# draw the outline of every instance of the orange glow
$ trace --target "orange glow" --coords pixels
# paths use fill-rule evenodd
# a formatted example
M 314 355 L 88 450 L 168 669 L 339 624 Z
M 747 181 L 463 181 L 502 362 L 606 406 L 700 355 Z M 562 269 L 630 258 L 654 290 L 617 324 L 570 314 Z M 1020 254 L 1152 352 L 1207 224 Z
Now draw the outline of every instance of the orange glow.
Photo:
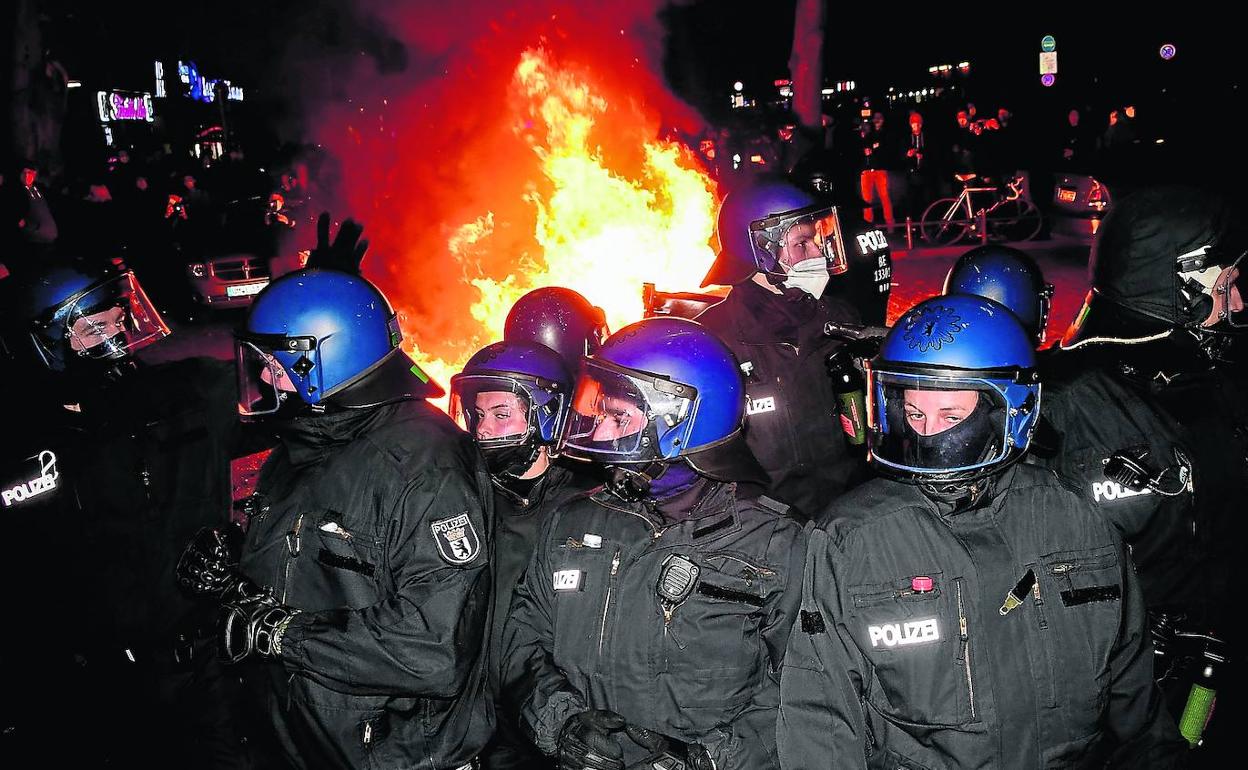
M 407 329 L 405 347 L 422 367 L 444 386 L 476 349 L 501 338 L 506 314 L 520 295 L 540 286 L 562 286 L 574 289 L 604 309 L 612 331 L 643 317 L 642 283 L 655 282 L 664 290 L 697 288 L 715 256 L 709 244 L 717 210 L 713 181 L 700 169 L 695 155 L 679 144 L 658 138 L 654 121 L 636 120 L 628 113 L 628 105 L 636 112 L 638 95 L 621 94 L 619 110 L 593 83 L 593 73 L 562 66 L 544 47 L 525 49 L 513 71 L 508 115 L 519 155 L 515 165 L 535 163 L 541 177 L 528 180 L 521 195 L 532 224 L 537 251 L 516 253 L 516 238 L 507 229 L 525 225 L 503 193 L 484 210 L 447 228 L 445 247 L 477 294 L 469 308 L 445 307 L 444 313 L 461 318 L 450 331 L 452 340 L 421 338 L 428 348 L 450 353 L 443 359 L 424 353 L 416 344 L 420 329 Z M 609 140 L 612 146 L 631 145 L 636 155 L 632 162 L 609 160 L 599 143 Z

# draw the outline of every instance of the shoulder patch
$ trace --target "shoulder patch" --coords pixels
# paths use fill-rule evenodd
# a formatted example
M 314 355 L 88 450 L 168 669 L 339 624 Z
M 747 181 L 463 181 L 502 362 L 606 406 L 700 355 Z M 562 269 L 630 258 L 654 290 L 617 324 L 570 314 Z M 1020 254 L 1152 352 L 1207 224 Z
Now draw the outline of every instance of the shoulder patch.
M 469 514 L 466 512 L 453 517 L 434 521 L 430 526 L 439 554 L 444 561 L 456 566 L 466 564 L 474 560 L 481 551 L 482 545 Z

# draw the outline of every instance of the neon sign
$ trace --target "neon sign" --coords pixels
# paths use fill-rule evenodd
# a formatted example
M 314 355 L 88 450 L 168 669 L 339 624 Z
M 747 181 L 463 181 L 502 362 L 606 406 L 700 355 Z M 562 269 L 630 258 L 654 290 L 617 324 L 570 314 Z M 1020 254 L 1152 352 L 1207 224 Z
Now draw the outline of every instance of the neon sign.
M 151 94 L 145 92 L 141 93 L 128 93 L 113 91 L 98 91 L 97 96 L 97 109 L 99 118 L 102 123 L 107 123 L 113 121 L 145 121 L 150 123 L 154 121 L 154 112 Z

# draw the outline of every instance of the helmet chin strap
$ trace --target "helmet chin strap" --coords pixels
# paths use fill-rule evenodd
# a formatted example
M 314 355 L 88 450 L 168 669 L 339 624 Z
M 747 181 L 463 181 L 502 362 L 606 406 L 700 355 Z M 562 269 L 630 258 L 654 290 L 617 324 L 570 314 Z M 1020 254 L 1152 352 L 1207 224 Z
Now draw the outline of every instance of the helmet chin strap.
M 610 475 L 606 484 L 606 490 L 626 503 L 635 503 L 647 499 L 650 495 L 651 482 L 661 476 L 667 468 L 667 462 L 651 462 L 644 465 L 634 467 L 626 466 L 609 466 Z

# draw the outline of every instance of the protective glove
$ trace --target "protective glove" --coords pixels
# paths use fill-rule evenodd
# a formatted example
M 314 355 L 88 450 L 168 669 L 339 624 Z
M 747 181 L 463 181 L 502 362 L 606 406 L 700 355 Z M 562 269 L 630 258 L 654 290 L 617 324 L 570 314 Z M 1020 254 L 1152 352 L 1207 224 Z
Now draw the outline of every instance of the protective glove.
M 625 721 L 621 715 L 607 710 L 590 710 L 570 716 L 562 727 L 558 741 L 558 770 L 624 770 L 623 752 L 617 738 L 614 734 L 625 728 Z
M 238 663 L 252 655 L 265 659 L 274 659 L 281 655 L 282 639 L 290 622 L 300 611 L 277 602 L 271 592 L 264 592 L 224 603 L 220 639 L 222 656 L 228 664 Z
M 645 728 L 629 725 L 624 729 L 630 739 L 648 751 L 651 756 L 637 766 L 643 768 L 663 768 L 667 770 L 715 770 L 715 765 L 707 750 L 702 744 L 684 742 Z
M 340 224 L 336 237 L 330 242 L 330 213 L 326 211 L 320 214 L 317 223 L 317 246 L 310 252 L 306 268 L 328 268 L 359 275 L 363 258 L 368 247 L 368 241 L 360 238 L 363 227 L 352 219 L 348 218 Z
M 238 525 L 232 523 L 223 528 L 201 528 L 185 548 L 175 569 L 175 575 L 178 585 L 185 591 L 194 596 L 224 597 L 246 579 L 239 570 L 239 559 L 244 534 Z

